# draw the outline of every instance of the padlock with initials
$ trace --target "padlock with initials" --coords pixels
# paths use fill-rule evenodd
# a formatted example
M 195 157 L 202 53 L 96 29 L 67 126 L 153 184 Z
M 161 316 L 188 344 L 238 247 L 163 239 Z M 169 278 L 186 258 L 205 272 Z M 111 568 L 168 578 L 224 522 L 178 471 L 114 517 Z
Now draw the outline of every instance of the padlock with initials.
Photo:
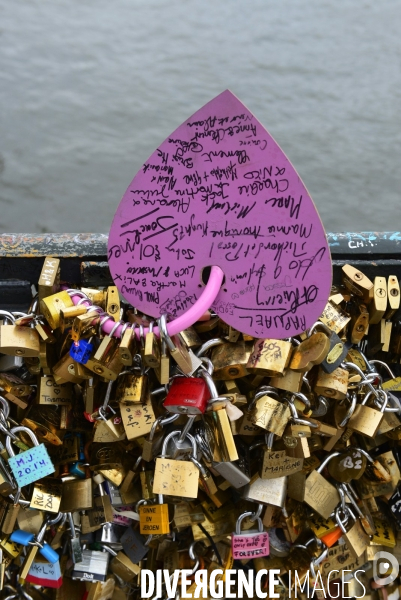
M 45 445 L 39 443 L 35 435 L 29 428 L 22 426 L 16 426 L 9 431 L 14 434 L 19 431 L 25 432 L 32 440 L 34 447 L 16 456 L 12 447 L 11 437 L 7 436 L 6 445 L 7 451 L 10 457 L 8 463 L 13 473 L 19 487 L 21 488 L 42 478 L 55 472 L 55 468 L 51 460 Z
M 373 462 L 373 460 L 368 453 L 358 448 L 352 448 L 350 447 L 344 452 L 332 458 L 328 464 L 328 472 L 333 478 L 342 483 L 348 483 L 354 479 L 359 479 L 363 474 L 366 468 L 367 461 Z
M 247 517 L 253 517 L 255 513 L 249 512 L 245 512 L 237 519 L 236 526 L 236 530 L 231 539 L 232 555 L 234 560 L 246 560 L 269 555 L 269 534 L 264 531 L 262 521 L 260 517 L 256 519 L 258 523 L 258 530 L 247 530 L 246 533 L 241 533 L 241 522 Z

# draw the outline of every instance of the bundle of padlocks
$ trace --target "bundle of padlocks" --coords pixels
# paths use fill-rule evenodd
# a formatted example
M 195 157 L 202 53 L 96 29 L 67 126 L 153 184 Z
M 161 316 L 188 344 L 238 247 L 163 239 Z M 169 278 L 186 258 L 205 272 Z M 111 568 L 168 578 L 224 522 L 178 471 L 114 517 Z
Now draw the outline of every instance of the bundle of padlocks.
M 400 451 L 401 377 L 396 377 L 401 350 L 397 312 L 401 300 L 397 276 L 369 278 L 350 265 L 344 265 L 342 285 L 333 289 L 321 318 L 300 336 L 288 339 L 256 339 L 232 328 L 211 310 L 191 327 L 170 337 L 165 314 L 155 322 L 121 299 L 116 288 L 80 289 L 60 284 L 59 260 L 49 257 L 45 261 L 36 293 L 26 314 L 1 311 L 0 340 L 1 593 L 3 598 L 79 598 L 90 600 L 189 597 L 333 597 L 398 598 L 399 583 L 393 562 L 378 563 L 377 557 L 400 557 L 401 539 Z M 209 574 L 200 596 L 194 594 L 201 570 Z M 240 595 L 239 580 L 252 570 L 255 577 Z M 185 574 L 187 595 L 170 591 Z M 215 595 L 218 582 L 232 586 L 226 595 Z M 151 588 L 151 573 L 161 573 Z M 145 569 L 149 592 L 142 589 Z M 252 586 L 257 579 L 262 595 Z M 107 335 L 103 325 L 112 322 Z

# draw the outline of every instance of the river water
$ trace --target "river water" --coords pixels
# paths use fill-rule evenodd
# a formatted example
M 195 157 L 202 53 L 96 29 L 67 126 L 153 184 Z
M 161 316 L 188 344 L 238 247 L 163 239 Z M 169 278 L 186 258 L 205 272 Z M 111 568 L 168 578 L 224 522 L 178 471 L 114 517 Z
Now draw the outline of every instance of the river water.
M 309 190 L 327 231 L 394 231 L 401 228 L 400 215 L 401 177 L 401 3 L 397 0 L 368 1 L 364 0 L 168 0 L 17 0 L 0 0 L 0 232 L 108 232 L 117 206 L 130 181 L 157 146 L 188 117 L 209 100 L 228 88 L 254 113 L 287 154 Z

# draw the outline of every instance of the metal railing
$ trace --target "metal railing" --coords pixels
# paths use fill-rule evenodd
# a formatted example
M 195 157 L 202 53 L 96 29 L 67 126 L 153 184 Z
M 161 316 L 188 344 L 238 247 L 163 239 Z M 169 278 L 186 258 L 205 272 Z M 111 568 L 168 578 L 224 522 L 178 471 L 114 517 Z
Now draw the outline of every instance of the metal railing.
M 113 284 L 107 261 L 107 234 L 94 233 L 28 234 L 0 234 L 0 304 L 2 309 L 24 310 L 31 301 L 31 284 L 37 284 L 45 256 L 53 256 L 61 259 L 61 278 L 63 282 L 75 283 L 81 286 L 105 286 Z M 332 257 L 333 269 L 333 283 L 339 283 L 341 279 L 341 267 L 345 264 L 350 263 L 371 278 L 377 275 L 385 276 L 394 275 L 401 278 L 401 232 L 349 232 L 333 233 L 329 232 L 327 237 Z

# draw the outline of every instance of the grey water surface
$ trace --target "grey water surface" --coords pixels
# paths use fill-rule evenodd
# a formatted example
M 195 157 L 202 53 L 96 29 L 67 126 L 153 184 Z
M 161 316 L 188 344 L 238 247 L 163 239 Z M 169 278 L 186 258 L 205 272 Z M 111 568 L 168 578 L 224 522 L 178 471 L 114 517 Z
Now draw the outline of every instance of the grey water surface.
M 0 0 L 0 232 L 108 232 L 120 199 L 137 171 L 159 144 L 192 113 L 228 87 L 250 109 L 282 147 L 310 191 L 327 231 L 401 231 L 401 35 L 401 2 L 397 0 L 279 0 Z

